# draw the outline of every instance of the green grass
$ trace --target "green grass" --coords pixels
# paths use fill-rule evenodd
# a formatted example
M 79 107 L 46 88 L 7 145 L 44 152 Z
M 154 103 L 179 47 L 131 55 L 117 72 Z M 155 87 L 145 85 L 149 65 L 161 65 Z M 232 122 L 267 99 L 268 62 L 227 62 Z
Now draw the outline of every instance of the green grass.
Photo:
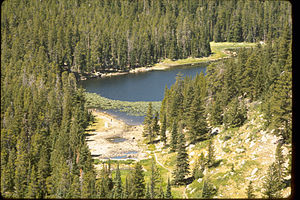
M 231 153 L 233 151 L 228 147 L 222 147 L 222 150 L 226 153 Z
M 190 195 L 191 190 L 186 190 L 186 192 L 189 198 L 197 198 L 202 197 L 203 181 L 204 183 L 203 179 L 202 177 L 202 180 L 199 184 L 198 179 L 194 180 L 190 185 L 190 189 L 191 187 L 193 191 L 194 190 Z
M 214 61 L 220 59 L 224 58 L 228 56 L 224 51 L 227 50 L 232 50 L 240 48 L 246 48 L 253 47 L 258 43 L 251 43 L 243 42 L 239 43 L 229 42 L 217 42 L 219 43 L 214 42 L 210 42 L 211 50 L 212 54 L 210 56 L 206 57 L 196 58 L 190 57 L 183 59 L 173 60 L 169 59 L 165 59 L 159 63 L 155 64 L 154 67 L 159 68 L 157 69 L 162 68 L 170 66 L 183 65 L 197 63 Z
M 198 150 L 207 149 L 208 148 L 209 140 L 204 140 L 206 141 L 203 141 L 199 143 L 195 144 L 194 150 Z
M 183 196 L 184 186 L 176 187 L 173 186 L 172 189 L 171 188 L 173 198 L 176 199 L 176 198 L 183 199 Z
M 116 100 L 112 100 L 101 96 L 95 93 L 91 93 L 85 92 L 86 102 L 87 109 L 88 108 L 98 108 L 106 110 L 117 110 L 121 112 L 125 112 L 129 114 L 130 115 L 137 116 L 141 116 L 146 115 L 149 103 L 150 102 L 143 101 L 133 102 Z M 160 110 L 161 102 L 159 101 L 154 101 L 153 100 L 152 105 L 154 111 L 158 111 Z
M 227 56 L 223 51 L 228 49 L 229 50 L 240 48 L 245 48 L 254 47 L 258 44 L 257 43 L 253 43 L 243 42 L 239 43 L 231 42 L 217 42 L 219 43 L 214 42 L 210 42 L 211 48 L 211 50 L 213 54 L 214 57 L 215 55 L 215 58 L 221 58 Z
M 153 144 L 149 144 L 147 149 L 149 150 L 147 151 L 155 151 L 156 149 L 155 145 Z

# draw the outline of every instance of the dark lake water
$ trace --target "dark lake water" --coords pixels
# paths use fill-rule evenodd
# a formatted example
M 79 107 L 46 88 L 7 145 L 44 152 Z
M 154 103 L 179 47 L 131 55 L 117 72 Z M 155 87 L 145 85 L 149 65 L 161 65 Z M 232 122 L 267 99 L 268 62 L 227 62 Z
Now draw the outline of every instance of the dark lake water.
M 192 66 L 184 67 L 174 67 L 170 69 L 166 70 L 152 71 L 141 73 L 133 74 L 129 74 L 117 76 L 102 78 L 92 79 L 86 80 L 79 83 L 87 92 L 96 93 L 104 97 L 116 100 L 129 101 L 161 101 L 164 96 L 164 91 L 166 84 L 170 88 L 172 84 L 174 84 L 176 80 L 176 76 L 178 73 L 182 73 L 184 77 L 187 76 L 195 77 L 197 73 L 204 72 L 202 73 L 206 74 L 206 67 L 208 64 L 204 63 L 204 64 Z M 141 124 L 144 120 L 144 116 L 132 116 L 127 113 L 121 112 L 117 110 L 106 110 L 106 112 L 122 120 L 126 123 L 130 125 L 137 125 Z
M 203 64 L 201 65 L 185 67 L 174 67 L 170 69 L 166 70 L 143 72 L 145 73 L 129 74 L 104 78 L 92 79 L 79 82 L 86 90 L 88 92 L 100 94 L 101 96 L 116 100 L 129 101 L 161 101 L 163 98 L 165 85 L 167 85 L 169 89 L 171 85 L 175 83 L 176 76 L 179 72 L 186 76 L 190 76 L 194 77 L 198 73 L 205 72 L 207 64 Z

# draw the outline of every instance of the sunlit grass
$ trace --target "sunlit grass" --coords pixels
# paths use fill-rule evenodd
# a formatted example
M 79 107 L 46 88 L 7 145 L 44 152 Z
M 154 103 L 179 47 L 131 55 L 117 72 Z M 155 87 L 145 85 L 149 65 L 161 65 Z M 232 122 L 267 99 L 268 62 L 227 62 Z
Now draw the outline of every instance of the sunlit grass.
M 154 68 L 161 69 L 167 68 L 171 66 L 181 65 L 197 63 L 205 62 L 209 62 L 224 58 L 229 56 L 224 51 L 228 49 L 245 48 L 253 47 L 258 44 L 257 43 L 253 43 L 243 42 L 239 43 L 229 42 L 210 42 L 211 50 L 212 54 L 210 56 L 206 57 L 197 58 L 189 57 L 185 59 L 172 60 L 167 58 L 158 63 L 153 66 Z

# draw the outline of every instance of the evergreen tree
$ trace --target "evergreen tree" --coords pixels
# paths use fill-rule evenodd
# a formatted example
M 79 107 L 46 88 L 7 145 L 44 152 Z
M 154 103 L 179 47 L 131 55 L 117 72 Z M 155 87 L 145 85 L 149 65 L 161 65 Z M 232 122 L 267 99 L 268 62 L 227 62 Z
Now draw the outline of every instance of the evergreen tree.
M 150 136 L 148 135 L 152 136 L 153 132 L 152 134 L 153 131 L 152 126 L 153 117 L 152 104 L 151 101 L 148 106 L 147 115 L 146 113 L 145 119 L 143 125 L 144 123 L 144 130 L 143 135 L 146 136 Z
M 199 92 L 201 97 L 197 97 L 203 108 L 209 107 L 209 119 L 214 121 L 209 125 L 221 125 L 223 116 L 223 108 L 227 107 L 224 117 L 230 120 L 224 122 L 229 126 L 239 124 L 242 120 L 231 116 L 228 104 L 237 97 L 242 99 L 239 103 L 238 113 L 243 113 L 242 100 L 261 101 L 263 111 L 268 121 L 267 128 L 275 129 L 274 133 L 282 137 L 284 143 L 291 143 L 292 133 L 292 37 L 291 3 L 282 1 L 228 1 L 224 2 L 204 1 L 198 2 L 150 1 L 105 1 L 100 3 L 91 1 L 74 1 L 51 2 L 41 1 L 37 3 L 19 1 L 5 1 L 1 8 L 1 168 L 1 194 L 7 198 L 23 198 L 29 195 L 39 198 L 74 198 L 111 197 L 113 185 L 110 172 L 106 172 L 95 184 L 96 179 L 92 158 L 87 154 L 89 150 L 86 146 L 84 132 L 91 119 L 88 115 L 83 92 L 78 88 L 73 72 L 82 74 L 99 72 L 105 73 L 111 69 L 117 71 L 125 71 L 135 67 L 152 65 L 167 58 L 172 59 L 207 56 L 211 51 L 209 41 L 247 41 L 252 42 L 263 41 L 268 44 L 239 51 L 237 60 L 215 64 L 208 67 L 206 76 L 208 93 L 207 99 L 205 81 L 183 81 L 182 77 L 178 77 L 174 86 L 166 91 L 160 116 L 166 115 L 166 128 L 172 130 L 173 121 L 178 121 L 179 117 L 184 118 L 183 126 L 188 131 L 192 130 L 192 126 L 188 127 L 191 110 L 192 98 L 190 94 Z M 200 140 L 203 135 L 198 126 L 194 133 Z M 128 184 L 129 192 L 133 184 Z M 240 120 L 232 123 L 231 119 Z M 149 126 L 153 117 L 151 113 Z M 145 134 L 153 129 L 148 129 Z
M 150 189 L 149 184 L 148 182 L 147 185 L 145 197 L 147 199 L 151 199 Z
M 156 165 L 156 163 L 154 159 L 152 159 L 151 169 L 150 184 L 150 195 L 151 199 L 155 199 L 156 196 L 159 195 L 158 184 L 160 182 L 161 178 L 160 172 Z
M 242 102 L 241 106 L 238 99 L 236 96 L 228 105 L 224 115 L 223 120 L 224 123 L 226 128 L 231 127 L 238 127 L 242 125 L 247 118 L 247 112 L 244 104 Z
M 30 177 L 30 181 L 28 186 L 28 190 L 27 197 L 32 198 L 37 198 L 38 196 L 39 189 L 37 175 L 35 166 L 33 166 L 31 170 Z
M 15 173 L 14 168 L 15 170 L 15 164 L 16 154 L 14 149 L 13 148 L 9 154 L 8 159 L 6 166 L 5 164 L 4 166 L 4 153 L 5 149 L 1 147 L 1 165 L 2 163 L 1 170 L 1 177 L 2 175 L 1 182 L 1 193 L 6 196 L 9 197 L 11 197 L 13 193 L 14 189 L 14 185 Z M 1 137 L 1 142 L 3 145 L 4 141 Z M 2 134 L 1 132 L 1 136 L 3 136 Z
M 26 193 L 28 166 L 27 162 L 26 149 L 25 135 L 23 129 L 17 143 L 17 152 L 15 164 L 16 167 L 15 172 L 15 181 L 14 179 L 15 187 L 15 191 L 17 196 L 20 197 L 24 197 Z
M 283 181 L 284 168 L 283 163 L 284 165 L 284 158 L 282 152 L 282 144 L 280 143 L 278 143 L 276 149 L 275 158 L 275 162 L 277 169 L 279 182 L 280 182 L 283 187 L 284 182 L 283 184 L 284 179 Z
M 213 198 L 217 193 L 217 188 L 212 184 L 210 180 L 204 180 L 202 192 L 202 198 Z
M 217 125 L 221 125 L 223 121 L 223 111 L 221 107 L 219 98 L 218 96 L 214 102 L 212 102 L 211 111 L 210 110 L 211 115 L 210 118 L 211 120 L 211 124 L 215 126 Z
M 203 104 L 203 99 L 201 98 L 199 93 L 198 92 L 199 95 L 195 95 L 195 96 L 192 102 L 190 110 L 190 116 L 187 128 L 188 128 L 189 141 L 193 142 L 192 143 L 199 139 L 203 139 L 206 138 L 206 135 L 208 131 L 206 119 L 205 112 Z
M 157 196 L 158 199 L 164 199 L 164 192 L 162 188 L 162 184 L 159 189 L 159 192 Z
M 208 167 L 212 167 L 215 162 L 214 148 L 213 143 L 211 138 L 209 141 L 208 147 L 208 151 L 207 164 Z
M 179 140 L 178 139 L 178 134 L 177 123 L 178 123 L 175 119 L 172 126 L 171 135 L 171 140 L 170 145 L 171 149 L 170 150 L 171 152 L 175 152 L 176 151 Z
M 103 164 L 102 170 L 101 170 L 99 179 L 97 180 L 96 187 L 96 192 L 98 197 L 101 198 L 112 198 L 111 196 L 112 192 L 111 192 L 114 186 L 113 183 L 111 176 L 110 167 Z
M 159 135 L 160 126 L 159 126 L 158 122 L 159 118 L 158 120 L 159 115 L 158 117 L 158 113 L 156 110 L 155 116 L 152 121 L 152 131 L 153 135 L 150 139 L 151 143 L 152 143 L 154 138 Z
M 168 199 L 172 199 L 173 197 L 171 191 L 171 185 L 169 177 L 168 180 L 166 191 L 165 198 Z
M 70 191 L 71 195 L 69 195 L 73 198 L 79 198 L 81 197 L 81 193 L 80 186 L 79 176 L 75 175 L 74 175 L 72 179 L 72 183 Z
M 185 145 L 185 139 L 181 129 L 180 131 L 179 129 L 177 152 L 176 161 L 176 166 L 174 172 L 173 170 L 174 184 L 179 185 L 181 185 L 185 183 L 185 178 L 189 173 L 189 169 L 188 156 Z
M 248 199 L 251 199 L 255 198 L 253 184 L 252 186 L 252 181 L 250 181 L 248 186 L 247 189 L 247 195 Z
M 120 171 L 119 166 L 119 161 L 117 165 L 115 180 L 114 181 L 114 198 L 118 199 L 122 198 L 122 184 Z
M 272 85 L 271 87 L 272 95 L 269 100 L 271 105 L 270 105 L 272 116 L 272 120 L 271 126 L 275 127 L 276 128 L 275 132 L 283 138 L 285 142 L 287 142 L 291 140 L 291 135 L 292 119 L 291 114 L 292 116 L 292 92 L 291 87 L 292 79 L 291 73 L 288 71 L 283 71 L 275 82 L 272 88 Z
M 263 186 L 263 193 L 265 198 L 280 198 L 281 196 L 281 183 L 279 179 L 278 173 L 278 169 L 275 163 L 274 163 L 269 166 L 269 167 L 266 175 L 264 179 Z
M 187 91 L 185 96 L 184 94 L 183 106 L 184 110 L 184 115 L 183 119 L 184 121 L 184 126 L 186 126 L 189 122 L 189 121 L 191 118 L 191 107 L 194 97 L 194 92 L 193 88 L 191 84 L 188 84 L 186 91 Z
M 125 183 L 125 187 L 123 191 L 124 191 L 123 197 L 124 199 L 128 199 L 130 194 L 129 188 L 129 184 L 128 179 L 130 177 L 126 176 Z
M 167 126 L 166 128 L 167 125 L 166 122 L 167 122 L 166 118 L 166 114 L 165 113 L 162 117 L 161 127 L 160 132 L 160 139 L 164 144 L 165 146 L 167 142 L 166 131 Z
M 205 160 L 203 152 L 202 152 L 199 158 L 198 158 L 192 173 L 194 178 L 197 179 L 202 178 L 204 176 L 203 173 L 205 169 Z
M 133 183 L 132 197 L 137 199 L 142 198 L 144 198 L 145 194 L 145 188 L 144 173 L 142 167 L 142 165 L 138 162 L 137 162 L 134 169 L 133 176 Z

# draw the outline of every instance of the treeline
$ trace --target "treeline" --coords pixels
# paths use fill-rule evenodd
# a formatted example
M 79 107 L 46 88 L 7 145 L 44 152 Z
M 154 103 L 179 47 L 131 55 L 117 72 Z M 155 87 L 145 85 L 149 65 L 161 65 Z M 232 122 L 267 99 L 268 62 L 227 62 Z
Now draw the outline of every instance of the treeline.
M 276 38 L 287 22 L 291 25 L 291 11 L 289 2 L 281 1 L 224 1 L 220 0 L 210 1 L 197 1 L 193 0 L 183 1 L 172 1 L 164 0 L 152 1 L 148 0 L 138 1 L 109 0 L 99 1 L 80 0 L 60 1 L 17 1 L 12 0 L 3 2 L 1 22 L 2 49 L 6 49 L 1 59 L 6 60 L 15 57 L 35 57 L 42 47 L 44 56 L 40 59 L 57 64 L 60 68 L 82 73 L 107 70 L 127 70 L 134 67 L 151 65 L 165 58 L 175 59 L 207 56 L 211 53 L 209 42 L 213 41 L 217 42 L 226 41 L 238 42 L 245 41 L 250 42 L 265 41 Z

